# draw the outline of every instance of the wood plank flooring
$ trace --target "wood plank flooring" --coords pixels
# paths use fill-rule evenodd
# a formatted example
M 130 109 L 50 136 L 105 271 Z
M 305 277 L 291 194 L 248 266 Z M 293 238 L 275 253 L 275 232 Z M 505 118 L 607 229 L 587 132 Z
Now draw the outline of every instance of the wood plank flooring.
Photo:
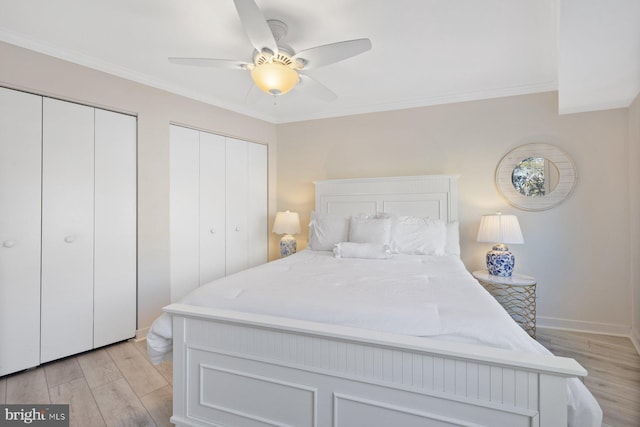
M 0 378 L 0 403 L 70 403 L 71 426 L 122 426 L 126 427 L 151 426 L 161 427 L 170 426 L 169 419 L 172 409 L 172 365 L 168 361 L 156 367 L 151 364 L 146 354 L 146 341 L 119 343 L 108 347 L 58 361 L 30 370 Z M 640 427 L 640 357 L 628 338 L 538 328 L 536 339 L 557 355 L 574 358 L 589 371 L 589 375 L 584 381 L 599 402 L 604 412 L 604 422 L 611 427 Z
M 85 427 L 111 426 L 134 427 L 163 427 L 172 425 L 169 421 L 172 409 L 172 365 L 168 361 L 156 367 L 151 364 L 146 353 L 146 341 L 124 342 L 50 363 L 30 370 L 0 378 L 0 403 L 30 403 L 34 404 L 63 403 L 70 403 L 70 426 Z
M 630 338 L 550 329 L 537 328 L 537 340 L 556 355 L 576 359 L 589 373 L 588 377 L 584 378 L 584 383 L 594 396 L 603 410 L 603 423 L 613 427 L 640 427 L 640 358 Z

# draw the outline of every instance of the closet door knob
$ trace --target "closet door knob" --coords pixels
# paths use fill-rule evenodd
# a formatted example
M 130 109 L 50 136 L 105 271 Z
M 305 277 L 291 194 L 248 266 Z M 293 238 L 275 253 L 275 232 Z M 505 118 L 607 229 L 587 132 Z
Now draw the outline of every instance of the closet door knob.
M 4 248 L 5 247 L 8 248 L 12 248 L 15 244 L 16 242 L 13 240 L 8 240 L 3 243 Z
M 76 240 L 76 236 L 72 235 L 71 235 L 64 237 L 64 241 L 67 243 L 72 243 Z
M 211 230 L 210 228 L 210 233 L 213 234 L 217 233 L 216 232 L 216 230 L 212 228 Z
M 238 232 L 240 231 L 240 227 L 235 227 L 235 231 Z

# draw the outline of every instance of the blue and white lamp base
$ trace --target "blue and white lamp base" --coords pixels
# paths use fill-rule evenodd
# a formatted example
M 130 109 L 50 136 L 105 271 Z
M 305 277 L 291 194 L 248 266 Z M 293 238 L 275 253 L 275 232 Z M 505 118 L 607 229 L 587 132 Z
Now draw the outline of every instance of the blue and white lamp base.
M 295 254 L 297 250 L 297 246 L 296 239 L 292 235 L 286 234 L 280 239 L 280 249 L 281 257 L 286 257 L 290 255 Z
M 511 277 L 513 272 L 515 261 L 515 257 L 505 244 L 498 244 L 493 247 L 491 251 L 488 251 L 486 257 L 487 269 L 490 274 L 494 276 L 507 277 Z

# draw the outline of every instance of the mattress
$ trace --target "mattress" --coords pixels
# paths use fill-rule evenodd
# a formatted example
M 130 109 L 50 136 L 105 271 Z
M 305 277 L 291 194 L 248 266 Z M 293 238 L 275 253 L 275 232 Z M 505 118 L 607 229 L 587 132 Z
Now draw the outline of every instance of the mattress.
M 332 252 L 304 250 L 297 254 L 222 278 L 198 288 L 179 302 L 186 304 L 233 310 L 369 329 L 379 331 L 468 343 L 538 354 L 550 354 L 548 350 L 530 337 L 468 272 L 459 257 L 452 255 L 435 256 L 398 254 L 383 260 L 351 258 L 335 258 Z M 593 397 L 579 379 L 573 378 L 568 383 L 568 397 L 570 426 L 601 426 L 602 410 Z M 171 358 L 171 318 L 165 313 L 154 321 L 147 337 L 149 354 L 154 364 Z

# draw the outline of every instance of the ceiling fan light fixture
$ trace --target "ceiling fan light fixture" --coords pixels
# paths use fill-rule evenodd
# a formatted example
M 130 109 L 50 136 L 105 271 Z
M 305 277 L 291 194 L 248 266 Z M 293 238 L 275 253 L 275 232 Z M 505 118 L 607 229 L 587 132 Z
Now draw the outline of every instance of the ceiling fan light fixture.
M 276 62 L 267 62 L 262 64 L 256 65 L 251 69 L 251 76 L 254 82 L 260 89 L 269 94 L 274 95 L 281 95 L 287 93 L 296 86 L 299 81 L 298 73 L 292 67 Z
M 288 31 L 287 25 L 279 20 L 266 20 L 254 0 L 233 0 L 243 28 L 254 49 L 252 62 L 212 58 L 184 58 L 170 57 L 169 61 L 177 64 L 250 71 L 254 83 L 262 91 L 273 96 L 289 93 L 298 83 L 302 83 L 300 88 L 313 96 L 326 101 L 333 101 L 337 95 L 305 73 L 308 70 L 326 66 L 358 55 L 372 49 L 371 41 L 367 38 L 341 41 L 305 49 L 296 53 L 289 45 L 283 43 Z

